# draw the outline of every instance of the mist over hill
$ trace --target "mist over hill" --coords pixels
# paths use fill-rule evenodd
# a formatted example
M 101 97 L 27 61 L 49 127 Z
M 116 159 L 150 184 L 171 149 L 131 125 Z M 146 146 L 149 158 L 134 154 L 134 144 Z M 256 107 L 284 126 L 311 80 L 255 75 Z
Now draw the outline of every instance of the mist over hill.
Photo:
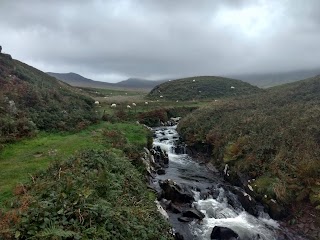
M 308 78 L 313 77 L 320 74 L 320 68 L 317 68 L 313 69 L 299 70 L 284 72 L 264 73 L 254 74 L 255 73 L 248 74 L 244 74 L 226 75 L 226 76 L 237 79 L 242 80 L 256 86 L 260 87 L 265 88 L 292 82 Z

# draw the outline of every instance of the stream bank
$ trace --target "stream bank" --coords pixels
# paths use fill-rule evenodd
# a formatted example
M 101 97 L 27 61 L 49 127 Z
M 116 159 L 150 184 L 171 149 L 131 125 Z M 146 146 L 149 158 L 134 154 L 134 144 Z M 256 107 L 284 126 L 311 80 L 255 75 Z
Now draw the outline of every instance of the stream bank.
M 268 240 L 273 239 L 281 240 L 308 239 L 300 236 L 284 228 L 276 221 L 270 218 L 269 214 L 264 211 L 264 207 L 258 202 L 246 191 L 240 187 L 231 185 L 223 179 L 220 173 L 191 157 L 186 152 L 185 146 L 180 140 L 175 126 L 153 128 L 154 136 L 154 146 L 147 157 L 149 166 L 149 175 L 152 176 L 151 181 L 153 187 L 158 193 L 158 199 L 160 204 L 165 211 L 169 221 L 173 228 L 176 234 L 176 239 L 262 239 Z

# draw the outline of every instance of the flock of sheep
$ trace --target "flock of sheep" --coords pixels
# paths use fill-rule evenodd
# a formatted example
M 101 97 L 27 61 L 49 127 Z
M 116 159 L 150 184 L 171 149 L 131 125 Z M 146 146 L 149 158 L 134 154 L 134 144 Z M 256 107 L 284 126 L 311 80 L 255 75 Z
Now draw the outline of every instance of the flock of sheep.
M 111 103 L 111 108 L 116 108 L 117 106 L 116 102 L 115 104 L 114 102 L 112 105 Z M 99 101 L 95 101 L 95 104 L 98 105 L 101 103 Z M 132 103 L 132 106 L 135 107 L 138 105 L 136 103 Z M 132 107 L 129 105 L 127 105 L 127 108 L 129 109 Z M 149 103 L 150 102 L 145 102 L 145 105 L 148 105 Z

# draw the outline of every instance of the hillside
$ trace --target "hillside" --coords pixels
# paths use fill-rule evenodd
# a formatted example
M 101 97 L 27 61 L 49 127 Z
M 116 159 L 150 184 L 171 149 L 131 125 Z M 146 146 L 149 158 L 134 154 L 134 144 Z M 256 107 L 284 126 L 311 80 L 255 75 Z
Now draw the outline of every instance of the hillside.
M 118 87 L 130 88 L 141 89 L 148 89 L 150 90 L 156 86 L 168 80 L 161 80 L 155 81 L 142 79 L 134 78 L 130 78 L 128 79 L 114 84 Z
M 79 87 L 98 88 L 121 89 L 139 89 L 150 90 L 157 85 L 160 84 L 166 80 L 153 81 L 144 79 L 134 78 L 130 78 L 126 80 L 118 82 L 119 83 L 111 83 L 92 80 L 75 73 L 58 73 L 48 72 L 47 74 L 67 83 L 73 86 Z
M 53 131 L 60 130 L 70 130 L 84 127 L 95 120 L 95 115 L 93 111 L 94 100 L 77 93 L 75 89 L 68 85 L 59 81 L 40 71 L 17 60 L 13 60 L 10 55 L 4 54 L 0 54 L 0 139 L 0 143 L 11 141 L 24 136 L 28 136 L 33 134 L 38 130 Z
M 320 115 L 320 76 L 271 88 L 262 94 L 242 97 L 235 99 L 216 102 L 195 111 L 182 120 L 178 127 L 180 134 L 187 142 L 190 147 L 201 149 L 210 155 L 211 161 L 222 169 L 227 163 L 231 170 L 230 179 L 237 179 L 236 173 L 251 179 L 256 179 L 252 185 L 256 196 L 270 206 L 270 198 L 276 199 L 280 205 L 295 208 L 301 203 L 303 207 L 307 203 L 320 207 L 320 188 L 319 184 L 320 168 L 320 127 L 319 123 Z
M 152 99 L 177 100 L 189 100 L 212 99 L 217 99 L 227 97 L 244 95 L 248 95 L 253 93 L 262 92 L 259 88 L 251 85 L 242 81 L 220 77 L 210 76 L 202 76 L 198 77 L 192 77 L 174 80 L 163 83 L 157 86 L 148 94 L 147 98 Z
M 105 82 L 101 82 L 92 80 L 84 77 L 78 74 L 70 72 L 71 73 L 59 73 L 47 72 L 47 74 L 73 86 L 82 87 L 102 88 L 113 88 L 114 86 L 114 84 Z
M 283 72 L 266 73 L 256 74 L 242 74 L 227 76 L 229 77 L 237 79 L 242 80 L 256 86 L 264 88 L 275 86 L 300 80 L 303 79 L 309 78 L 320 74 L 320 68 L 315 68 L 317 69 L 302 70 Z

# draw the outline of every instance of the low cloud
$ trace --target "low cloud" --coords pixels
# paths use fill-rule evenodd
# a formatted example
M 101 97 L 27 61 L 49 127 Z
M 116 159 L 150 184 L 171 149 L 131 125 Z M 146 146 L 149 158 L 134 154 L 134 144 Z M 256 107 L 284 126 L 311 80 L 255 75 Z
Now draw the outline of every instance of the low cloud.
M 94 79 L 113 82 L 129 77 L 158 78 L 177 77 L 195 75 L 224 75 L 241 73 L 283 71 L 319 67 L 320 49 L 320 16 L 317 11 L 320 7 L 320 2 L 316 0 L 309 0 L 307 4 L 299 0 L 285 1 L 268 0 L 252 1 L 220 1 L 216 0 L 200 1 L 173 1 L 139 0 L 87 1 L 82 0 L 64 1 L 42 1 L 38 0 L 24 1 L 15 1 L 3 0 L 0 4 L 0 43 L 3 47 L 3 51 L 11 54 L 15 58 L 26 62 L 44 71 L 63 72 L 75 72 Z

